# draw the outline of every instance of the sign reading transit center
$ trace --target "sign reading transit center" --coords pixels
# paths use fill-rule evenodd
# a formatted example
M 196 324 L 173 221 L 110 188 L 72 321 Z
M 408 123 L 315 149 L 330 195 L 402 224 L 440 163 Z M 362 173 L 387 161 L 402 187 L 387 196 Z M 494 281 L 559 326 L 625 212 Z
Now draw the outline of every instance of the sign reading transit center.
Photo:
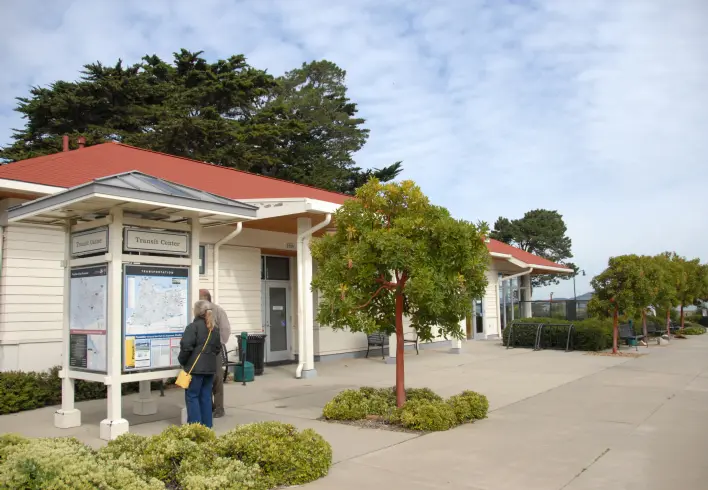
M 71 236 L 71 256 L 78 256 L 94 254 L 108 251 L 108 229 L 104 227 L 102 228 L 98 228 L 78 233 L 73 233 Z
M 176 255 L 189 255 L 190 239 L 189 233 L 181 232 L 155 231 L 131 228 L 126 228 L 124 234 L 124 251 L 129 252 L 145 252 Z
M 184 330 L 190 322 L 189 287 L 189 268 L 148 265 L 124 265 L 123 358 L 123 369 L 127 372 L 150 370 L 171 369 L 179 367 L 178 357 L 180 341 Z

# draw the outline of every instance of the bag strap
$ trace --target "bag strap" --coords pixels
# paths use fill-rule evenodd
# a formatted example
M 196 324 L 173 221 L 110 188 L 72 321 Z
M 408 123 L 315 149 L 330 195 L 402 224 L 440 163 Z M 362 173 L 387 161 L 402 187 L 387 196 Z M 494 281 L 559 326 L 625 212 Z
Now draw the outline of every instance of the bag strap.
M 205 342 L 203 345 L 201 350 L 194 362 L 188 373 L 189 374 L 191 375 L 191 373 L 199 359 L 210 339 L 211 334 L 213 330 L 214 329 L 211 329 Z

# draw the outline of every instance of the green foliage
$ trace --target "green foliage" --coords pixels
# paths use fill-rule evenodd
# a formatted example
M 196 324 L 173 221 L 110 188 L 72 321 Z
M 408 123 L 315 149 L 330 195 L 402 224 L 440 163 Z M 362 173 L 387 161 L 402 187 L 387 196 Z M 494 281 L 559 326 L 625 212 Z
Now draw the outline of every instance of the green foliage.
M 311 429 L 298 432 L 294 426 L 277 422 L 262 422 L 239 426 L 220 437 L 215 447 L 218 454 L 222 457 L 237 459 L 251 465 L 257 464 L 275 485 L 301 485 L 326 475 L 332 463 L 332 448 L 324 439 Z
M 358 390 L 349 389 L 341 392 L 326 404 L 323 410 L 323 415 L 326 419 L 337 420 L 359 420 L 365 418 L 368 413 L 369 408 L 367 398 L 365 394 Z
M 706 333 L 706 328 L 701 326 L 692 326 L 690 327 L 685 327 L 681 332 L 682 334 L 687 335 L 701 335 Z
M 633 316 L 649 305 L 654 296 L 652 292 L 654 285 L 649 276 L 650 262 L 646 258 L 635 255 L 623 255 L 609 259 L 608 267 L 600 274 L 592 279 L 591 284 L 595 292 L 588 305 L 588 310 L 593 316 L 606 317 L 611 317 L 616 310 L 626 315 Z
M 169 63 L 154 55 L 146 55 L 140 63 L 125 67 L 120 60 L 111 67 L 96 63 L 86 65 L 78 82 L 56 81 L 48 87 L 33 87 L 28 97 L 20 97 L 17 110 L 26 120 L 25 127 L 13 135 L 14 143 L 0 149 L 0 159 L 14 161 L 61 151 L 63 134 L 86 136 L 88 146 L 114 140 L 131 145 L 348 193 L 372 177 L 391 181 L 401 170 L 400 162 L 379 170 L 363 170 L 356 166 L 352 155 L 362 148 L 368 137 L 368 130 L 363 127 L 364 119 L 357 117 L 357 105 L 348 99 L 345 82 L 346 72 L 327 60 L 307 63 L 278 78 L 249 65 L 242 54 L 209 63 L 200 53 L 182 50 L 174 54 L 173 62 Z
M 447 402 L 452 408 L 456 416 L 457 423 L 461 424 L 475 420 L 480 420 L 486 418 L 489 407 L 488 399 L 483 395 L 472 391 L 466 390 L 459 394 L 449 398 Z
M 572 257 L 571 248 L 572 243 L 570 238 L 566 236 L 567 229 L 562 216 L 556 211 L 537 209 L 525 213 L 523 218 L 511 220 L 503 217 L 498 218 L 491 233 L 490 237 L 552 261 L 552 262 L 564 264 Z M 539 287 L 551 284 L 558 284 L 558 275 L 541 275 L 532 277 L 532 287 Z
M 54 367 L 46 372 L 20 372 L 16 371 L 0 372 L 0 415 L 39 408 L 49 405 L 55 405 L 61 403 L 61 380 L 59 376 L 60 367 Z M 107 393 L 106 385 L 102 383 L 75 380 L 75 401 L 85 401 L 105 398 Z M 139 383 L 135 382 L 122 384 L 122 394 L 138 393 L 139 389 Z M 153 390 L 159 389 L 159 382 L 153 382 L 151 386 Z M 175 382 L 171 380 L 167 384 Z
M 312 255 L 319 264 L 312 286 L 320 291 L 318 323 L 334 328 L 371 333 L 378 332 L 392 333 L 396 324 L 395 299 L 398 293 L 404 296 L 403 314 L 407 316 L 422 341 L 431 340 L 436 330 L 450 337 L 460 338 L 463 334 L 459 324 L 469 312 L 472 300 L 483 295 L 486 285 L 485 272 L 489 262 L 489 257 L 483 238 L 485 227 L 453 219 L 445 208 L 433 206 L 416 185 L 409 181 L 384 185 L 374 180 L 358 189 L 356 199 L 347 201 L 335 214 L 336 232 L 318 239 L 312 243 Z
M 407 388 L 406 391 L 406 399 L 410 401 L 416 400 L 421 401 L 425 401 L 438 402 L 443 401 L 443 398 L 428 388 Z
M 402 408 L 400 416 L 401 425 L 406 428 L 413 430 L 428 431 L 441 431 L 448 430 L 458 424 L 458 419 L 455 410 L 452 405 L 443 401 L 433 401 L 424 399 L 408 400 Z
M 214 456 L 209 452 L 201 451 L 188 456 L 182 461 L 176 476 L 177 482 L 182 490 L 266 490 L 271 488 L 275 485 L 270 478 L 265 476 L 258 465 L 244 463 L 243 461 L 226 457 Z
M 162 482 L 144 479 L 123 466 L 104 460 L 99 460 L 95 452 L 74 439 L 58 438 L 54 439 L 32 439 L 25 443 L 17 444 L 5 448 L 7 454 L 0 462 L 0 488 L 5 489 L 56 490 L 92 490 L 97 488 L 139 490 L 154 490 L 166 488 Z
M 521 323 L 526 323 L 531 325 L 514 325 L 514 331 L 513 347 L 534 347 L 535 343 L 537 326 L 542 323 L 547 324 L 573 324 L 574 328 L 571 341 L 574 349 L 584 351 L 602 351 L 612 346 L 612 322 L 606 319 L 593 317 L 583 320 L 570 321 L 562 319 L 534 317 L 517 320 Z M 508 345 L 511 328 L 505 328 L 502 335 L 503 345 Z
M 14 450 L 15 446 L 29 444 L 30 440 L 24 437 L 17 434 L 8 433 L 0 435 L 0 463 L 5 458 L 7 454 Z

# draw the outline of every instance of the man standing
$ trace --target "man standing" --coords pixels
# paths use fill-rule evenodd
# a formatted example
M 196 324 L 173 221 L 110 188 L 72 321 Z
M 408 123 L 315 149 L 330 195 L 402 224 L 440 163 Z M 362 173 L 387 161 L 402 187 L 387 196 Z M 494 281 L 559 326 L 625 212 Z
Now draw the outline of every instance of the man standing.
M 219 330 L 221 342 L 224 349 L 228 342 L 231 334 L 231 327 L 227 316 L 223 308 L 213 303 L 210 292 L 205 289 L 200 289 L 200 300 L 205 300 L 212 303 L 212 311 L 214 315 L 216 326 Z M 224 389 L 223 385 L 224 373 L 223 359 L 222 356 L 217 356 L 217 372 L 214 380 L 213 389 L 213 418 L 219 418 L 225 416 L 224 401 Z

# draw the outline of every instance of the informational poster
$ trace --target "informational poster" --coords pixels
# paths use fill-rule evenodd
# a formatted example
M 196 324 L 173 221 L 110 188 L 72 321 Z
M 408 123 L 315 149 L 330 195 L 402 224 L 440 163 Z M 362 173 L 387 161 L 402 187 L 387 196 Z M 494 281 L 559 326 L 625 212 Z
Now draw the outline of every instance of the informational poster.
M 107 368 L 107 266 L 104 264 L 95 266 L 71 269 L 70 275 L 69 308 L 69 326 L 70 332 L 69 363 L 70 367 L 91 371 L 105 373 Z
M 124 323 L 123 327 L 124 367 L 126 371 L 165 369 L 178 367 L 179 344 L 185 327 L 192 321 L 189 302 L 189 268 L 146 265 L 126 265 L 124 271 Z

